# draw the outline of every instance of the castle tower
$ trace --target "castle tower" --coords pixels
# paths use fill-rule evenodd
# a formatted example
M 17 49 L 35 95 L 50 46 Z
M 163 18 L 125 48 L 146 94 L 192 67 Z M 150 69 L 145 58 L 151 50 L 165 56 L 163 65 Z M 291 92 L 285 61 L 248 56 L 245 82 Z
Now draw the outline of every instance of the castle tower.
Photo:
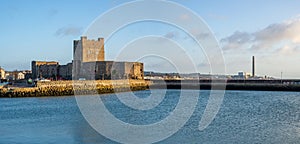
M 103 61 L 105 60 L 104 41 L 104 38 L 99 38 L 96 40 L 88 40 L 86 36 L 82 36 L 80 40 L 74 40 L 73 49 L 73 74 L 78 75 L 80 72 L 81 67 L 82 63 L 86 62 L 90 62 Z
M 104 46 L 104 38 L 98 38 L 98 40 L 88 40 L 86 36 L 82 36 L 80 40 L 75 40 L 74 43 L 74 60 L 79 60 L 82 62 L 91 62 L 100 61 L 104 61 L 105 57 Z

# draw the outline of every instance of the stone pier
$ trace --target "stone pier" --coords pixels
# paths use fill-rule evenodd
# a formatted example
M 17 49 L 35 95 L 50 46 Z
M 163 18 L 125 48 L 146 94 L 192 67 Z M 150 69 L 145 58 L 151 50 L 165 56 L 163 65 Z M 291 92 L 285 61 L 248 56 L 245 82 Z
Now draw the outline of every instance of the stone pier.
M 42 82 L 38 82 L 36 86 L 37 87 L 25 88 L 16 88 L 12 89 L 6 88 L 1 88 L 0 91 L 0 97 L 31 97 L 54 96 L 61 96 L 84 95 L 89 95 L 109 93 L 122 92 L 131 91 L 144 90 L 148 89 L 151 82 L 150 81 L 140 80 L 99 80 L 95 81 L 58 81 Z

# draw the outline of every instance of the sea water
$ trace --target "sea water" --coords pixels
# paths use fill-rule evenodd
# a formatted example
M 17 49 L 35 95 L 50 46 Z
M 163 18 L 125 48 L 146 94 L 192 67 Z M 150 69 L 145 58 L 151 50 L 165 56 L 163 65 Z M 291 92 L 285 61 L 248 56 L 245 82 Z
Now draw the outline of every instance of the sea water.
M 201 131 L 198 129 L 199 123 L 209 98 L 210 91 L 202 90 L 192 90 L 199 95 L 198 102 L 192 115 L 186 123 L 175 134 L 157 143 L 251 143 L 300 143 L 300 93 L 296 92 L 276 92 L 254 91 L 226 91 L 223 102 L 216 116 L 207 128 Z M 117 143 L 102 135 L 92 128 L 82 115 L 77 105 L 76 98 L 72 97 L 51 97 L 29 98 L 0 98 L 0 143 L 31 143 L 29 144 L 38 143 Z M 118 119 L 124 122 L 136 125 L 148 125 L 162 120 L 170 115 L 179 101 L 181 90 L 167 90 L 162 102 L 153 109 L 145 110 L 139 110 L 132 108 L 121 102 L 115 94 L 106 94 L 99 97 L 103 102 L 108 110 Z M 135 96 L 142 98 L 148 98 L 153 91 L 146 90 L 134 92 Z M 156 91 L 165 91 L 163 90 L 153 90 Z M 124 133 L 125 136 L 129 133 Z

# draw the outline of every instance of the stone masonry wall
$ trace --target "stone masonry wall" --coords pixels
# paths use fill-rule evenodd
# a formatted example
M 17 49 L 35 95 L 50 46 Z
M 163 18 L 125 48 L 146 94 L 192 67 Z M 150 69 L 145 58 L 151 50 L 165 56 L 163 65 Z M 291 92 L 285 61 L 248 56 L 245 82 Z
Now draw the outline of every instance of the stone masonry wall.
M 97 81 L 59 81 L 43 82 L 39 82 L 37 83 L 37 87 L 29 88 L 22 88 L 10 89 L 4 88 L 0 89 L 0 97 L 30 97 L 51 96 L 58 96 L 81 95 L 88 95 L 99 94 L 119 92 L 132 91 L 140 90 L 144 90 L 149 88 L 150 83 L 149 81 L 139 80 L 101 80 Z

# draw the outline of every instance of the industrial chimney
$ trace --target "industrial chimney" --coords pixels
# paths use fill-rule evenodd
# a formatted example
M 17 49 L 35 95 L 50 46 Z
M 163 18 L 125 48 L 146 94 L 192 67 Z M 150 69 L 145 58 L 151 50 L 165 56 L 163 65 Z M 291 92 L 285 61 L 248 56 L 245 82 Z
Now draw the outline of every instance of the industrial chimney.
M 252 56 L 252 77 L 255 77 L 255 58 L 256 57 Z

